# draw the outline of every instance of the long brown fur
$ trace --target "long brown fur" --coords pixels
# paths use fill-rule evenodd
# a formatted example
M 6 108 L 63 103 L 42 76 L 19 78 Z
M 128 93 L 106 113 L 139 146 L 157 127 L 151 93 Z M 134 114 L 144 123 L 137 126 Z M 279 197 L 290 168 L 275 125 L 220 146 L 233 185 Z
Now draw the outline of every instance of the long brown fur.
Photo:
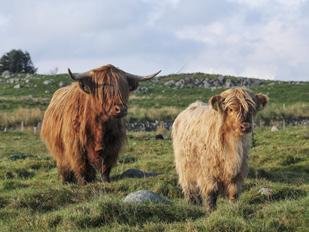
M 83 184 L 95 180 L 96 169 L 101 173 L 104 180 L 109 182 L 109 173 L 112 166 L 116 163 L 120 150 L 126 139 L 125 118 L 116 118 L 112 109 L 116 105 L 126 106 L 128 101 L 129 91 L 132 86 L 128 86 L 128 82 L 123 76 L 123 72 L 111 65 L 108 65 L 91 71 L 92 74 L 87 83 L 87 93 L 81 87 L 81 83 L 73 83 L 66 87 L 61 88 L 55 92 L 45 113 L 42 125 L 41 136 L 56 161 L 59 174 L 64 182 L 76 182 Z M 135 89 L 139 83 L 131 83 Z
M 256 95 L 244 88 L 234 88 L 223 92 L 218 96 L 212 97 L 209 101 L 209 105 L 202 102 L 195 102 L 177 116 L 172 128 L 173 147 L 175 156 L 176 170 L 179 177 L 179 182 L 186 197 L 193 203 L 201 203 L 202 200 L 206 200 L 206 204 L 209 209 L 215 208 L 216 202 L 216 198 L 219 193 L 226 193 L 230 200 L 236 200 L 239 196 L 241 185 L 247 174 L 247 163 L 250 140 L 250 133 L 243 133 L 240 129 L 244 122 L 246 116 L 248 123 L 258 109 L 262 108 L 267 103 L 268 99 L 265 95 L 260 94 Z

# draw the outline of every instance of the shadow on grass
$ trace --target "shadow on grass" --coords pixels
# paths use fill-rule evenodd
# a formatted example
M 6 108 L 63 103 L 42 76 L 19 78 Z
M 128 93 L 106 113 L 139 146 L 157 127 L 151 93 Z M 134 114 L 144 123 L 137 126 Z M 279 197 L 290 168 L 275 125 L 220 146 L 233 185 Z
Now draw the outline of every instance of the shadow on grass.
M 275 182 L 290 184 L 309 184 L 309 180 L 308 176 L 309 172 L 309 167 L 303 166 L 305 165 L 296 164 L 294 165 L 293 165 L 278 167 L 267 170 L 262 168 L 257 169 L 251 168 L 249 170 L 248 177 L 250 178 L 265 179 L 270 181 Z

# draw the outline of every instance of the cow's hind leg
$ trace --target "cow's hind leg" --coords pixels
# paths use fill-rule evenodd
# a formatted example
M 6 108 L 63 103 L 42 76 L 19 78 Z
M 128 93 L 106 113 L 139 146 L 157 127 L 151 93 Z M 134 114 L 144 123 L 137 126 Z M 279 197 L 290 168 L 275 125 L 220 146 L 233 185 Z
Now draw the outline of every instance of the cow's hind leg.
M 70 168 L 70 167 L 63 165 L 57 165 L 58 171 L 58 173 L 61 178 L 63 183 L 76 183 L 76 179 L 74 173 Z

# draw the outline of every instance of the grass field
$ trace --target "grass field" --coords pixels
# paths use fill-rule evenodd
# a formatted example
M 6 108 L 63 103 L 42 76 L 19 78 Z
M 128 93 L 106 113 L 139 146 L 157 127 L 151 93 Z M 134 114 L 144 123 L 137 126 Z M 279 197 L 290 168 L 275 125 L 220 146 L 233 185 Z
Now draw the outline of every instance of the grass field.
M 249 178 L 245 182 L 244 189 L 239 201 L 233 204 L 222 198 L 219 199 L 217 210 L 210 214 L 205 211 L 203 207 L 193 206 L 186 203 L 177 182 L 170 139 L 162 140 L 154 140 L 154 133 L 138 132 L 129 132 L 128 143 L 117 165 L 112 172 L 113 183 L 104 184 L 99 181 L 85 186 L 71 185 L 63 185 L 58 179 L 54 161 L 50 157 L 38 136 L 29 131 L 19 132 L 0 132 L 0 231 L 227 231 L 263 231 L 267 232 L 276 231 L 308 231 L 309 225 L 309 135 L 308 127 L 288 127 L 277 132 L 270 132 L 270 128 L 260 128 L 255 131 L 255 147 L 251 150 Z M 129 193 L 142 189 L 151 190 L 169 198 L 172 202 L 166 205 L 158 204 L 148 204 L 134 205 L 123 203 L 122 199 Z M 156 172 L 158 176 L 139 179 L 135 178 L 114 178 L 129 168 L 136 168 L 149 172 Z M 262 195 L 258 192 L 263 187 L 270 188 L 273 196 L 267 197 Z

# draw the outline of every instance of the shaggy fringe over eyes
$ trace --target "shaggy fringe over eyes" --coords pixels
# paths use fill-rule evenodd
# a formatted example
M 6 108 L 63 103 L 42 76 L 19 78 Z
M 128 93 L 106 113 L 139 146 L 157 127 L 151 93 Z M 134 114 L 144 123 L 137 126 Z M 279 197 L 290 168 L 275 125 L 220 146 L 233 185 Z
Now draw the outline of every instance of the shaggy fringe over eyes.
M 104 105 L 103 109 L 107 112 L 111 110 L 112 106 L 117 102 L 119 104 L 126 105 L 127 102 L 128 90 L 123 86 L 124 82 L 121 82 L 122 75 L 121 71 L 111 66 L 106 66 L 108 67 L 99 68 L 95 70 L 94 69 L 94 74 L 92 78 L 93 78 L 95 87 L 94 90 L 94 94 L 98 97 L 102 96 L 102 104 Z
M 233 88 L 235 89 L 230 89 L 225 91 L 221 94 L 224 98 L 224 111 L 228 108 L 237 108 L 239 112 L 238 115 L 239 117 L 242 113 L 246 113 L 250 111 L 250 108 L 256 111 L 256 103 L 252 96 L 254 94 L 250 92 L 250 90 L 242 88 Z

